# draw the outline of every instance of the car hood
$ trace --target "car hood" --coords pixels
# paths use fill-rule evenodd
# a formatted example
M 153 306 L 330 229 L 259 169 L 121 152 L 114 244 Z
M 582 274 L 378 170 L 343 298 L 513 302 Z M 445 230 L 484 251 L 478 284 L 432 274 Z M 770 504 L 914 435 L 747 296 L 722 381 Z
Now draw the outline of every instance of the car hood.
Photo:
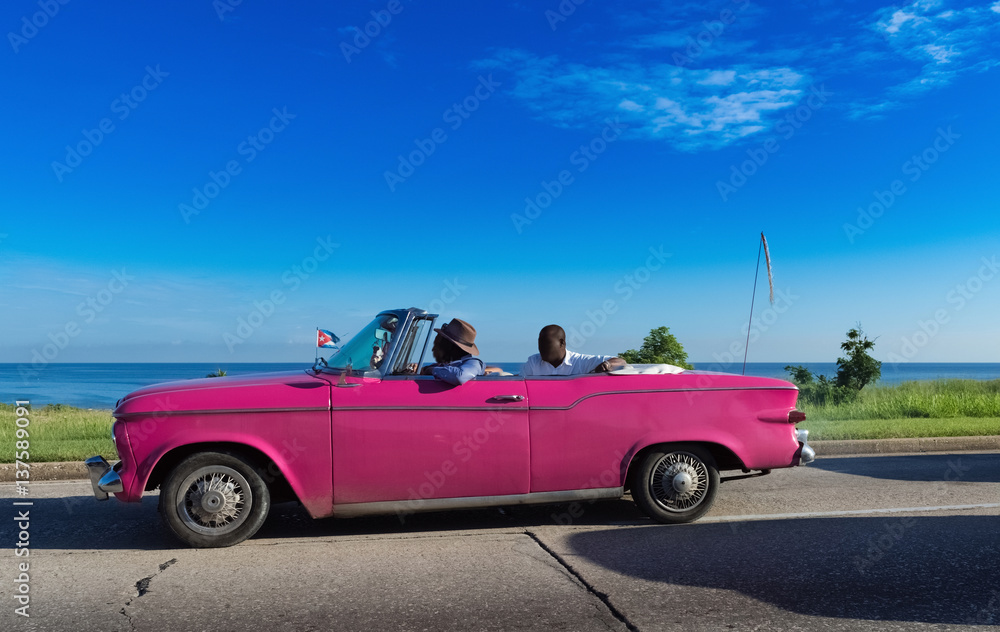
M 120 400 L 113 414 L 117 417 L 124 417 L 143 414 L 173 414 L 187 412 L 191 413 L 205 411 L 237 411 L 330 408 L 330 384 L 306 370 L 298 371 L 266 373 L 175 381 L 152 385 L 133 391 Z

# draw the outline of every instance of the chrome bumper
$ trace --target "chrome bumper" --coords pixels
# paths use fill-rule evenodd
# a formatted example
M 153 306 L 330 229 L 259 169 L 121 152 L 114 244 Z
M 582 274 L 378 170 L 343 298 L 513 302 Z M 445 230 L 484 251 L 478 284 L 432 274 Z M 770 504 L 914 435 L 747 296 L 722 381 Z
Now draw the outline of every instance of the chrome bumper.
M 796 429 L 797 438 L 801 445 L 800 460 L 799 465 L 805 465 L 814 461 L 816 456 L 815 450 L 807 443 L 809 431 L 804 429 Z
M 91 481 L 94 495 L 97 500 L 102 501 L 109 499 L 109 493 L 118 493 L 123 492 L 123 485 L 121 479 L 115 469 L 115 465 L 110 464 L 101 456 L 94 456 L 89 458 L 85 461 Z

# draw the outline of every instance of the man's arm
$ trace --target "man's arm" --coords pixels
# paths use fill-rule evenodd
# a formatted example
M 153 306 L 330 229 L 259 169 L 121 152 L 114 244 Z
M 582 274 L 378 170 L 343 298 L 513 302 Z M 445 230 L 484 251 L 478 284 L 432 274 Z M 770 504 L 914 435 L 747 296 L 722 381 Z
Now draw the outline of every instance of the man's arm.
M 595 373 L 603 373 L 612 371 L 623 367 L 627 364 L 621 357 L 609 357 L 600 364 L 593 370 L 590 372 Z
M 481 360 L 473 357 L 474 358 L 468 358 L 459 364 L 450 364 L 435 366 L 431 374 L 436 378 L 454 385 L 461 385 L 474 378 L 484 373 L 484 366 Z

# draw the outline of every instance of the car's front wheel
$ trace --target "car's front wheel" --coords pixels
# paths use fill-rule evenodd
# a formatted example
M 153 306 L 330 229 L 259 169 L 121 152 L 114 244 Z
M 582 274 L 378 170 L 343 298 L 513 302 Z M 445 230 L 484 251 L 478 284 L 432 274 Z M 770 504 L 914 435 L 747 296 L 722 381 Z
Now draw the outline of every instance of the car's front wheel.
M 167 527 L 181 540 L 191 546 L 200 548 L 232 546 L 254 535 L 265 521 L 270 507 L 269 490 L 255 467 L 239 456 L 224 452 L 201 452 L 188 457 L 174 467 L 162 483 L 159 504 L 160 514 Z
M 720 482 L 719 475 L 712 455 L 698 445 L 674 445 L 651 451 L 644 456 L 640 463 L 633 482 L 632 491 L 636 504 L 647 516 L 661 523 L 684 523 L 694 521 L 708 511 L 713 503 Z

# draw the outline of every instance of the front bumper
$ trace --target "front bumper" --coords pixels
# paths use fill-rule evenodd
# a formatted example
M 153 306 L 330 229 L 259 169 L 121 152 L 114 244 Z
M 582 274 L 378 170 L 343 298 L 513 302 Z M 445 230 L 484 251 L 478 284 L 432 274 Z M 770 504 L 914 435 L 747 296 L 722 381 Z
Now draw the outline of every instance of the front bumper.
M 809 431 L 805 429 L 796 429 L 797 438 L 801 446 L 800 453 L 800 458 L 799 465 L 805 465 L 814 461 L 816 456 L 815 450 L 807 443 Z
M 120 493 L 124 490 L 122 481 L 116 470 L 120 467 L 120 462 L 116 462 L 114 465 L 110 464 L 101 456 L 92 456 L 85 461 L 90 477 L 95 498 L 100 501 L 108 500 L 110 493 Z

